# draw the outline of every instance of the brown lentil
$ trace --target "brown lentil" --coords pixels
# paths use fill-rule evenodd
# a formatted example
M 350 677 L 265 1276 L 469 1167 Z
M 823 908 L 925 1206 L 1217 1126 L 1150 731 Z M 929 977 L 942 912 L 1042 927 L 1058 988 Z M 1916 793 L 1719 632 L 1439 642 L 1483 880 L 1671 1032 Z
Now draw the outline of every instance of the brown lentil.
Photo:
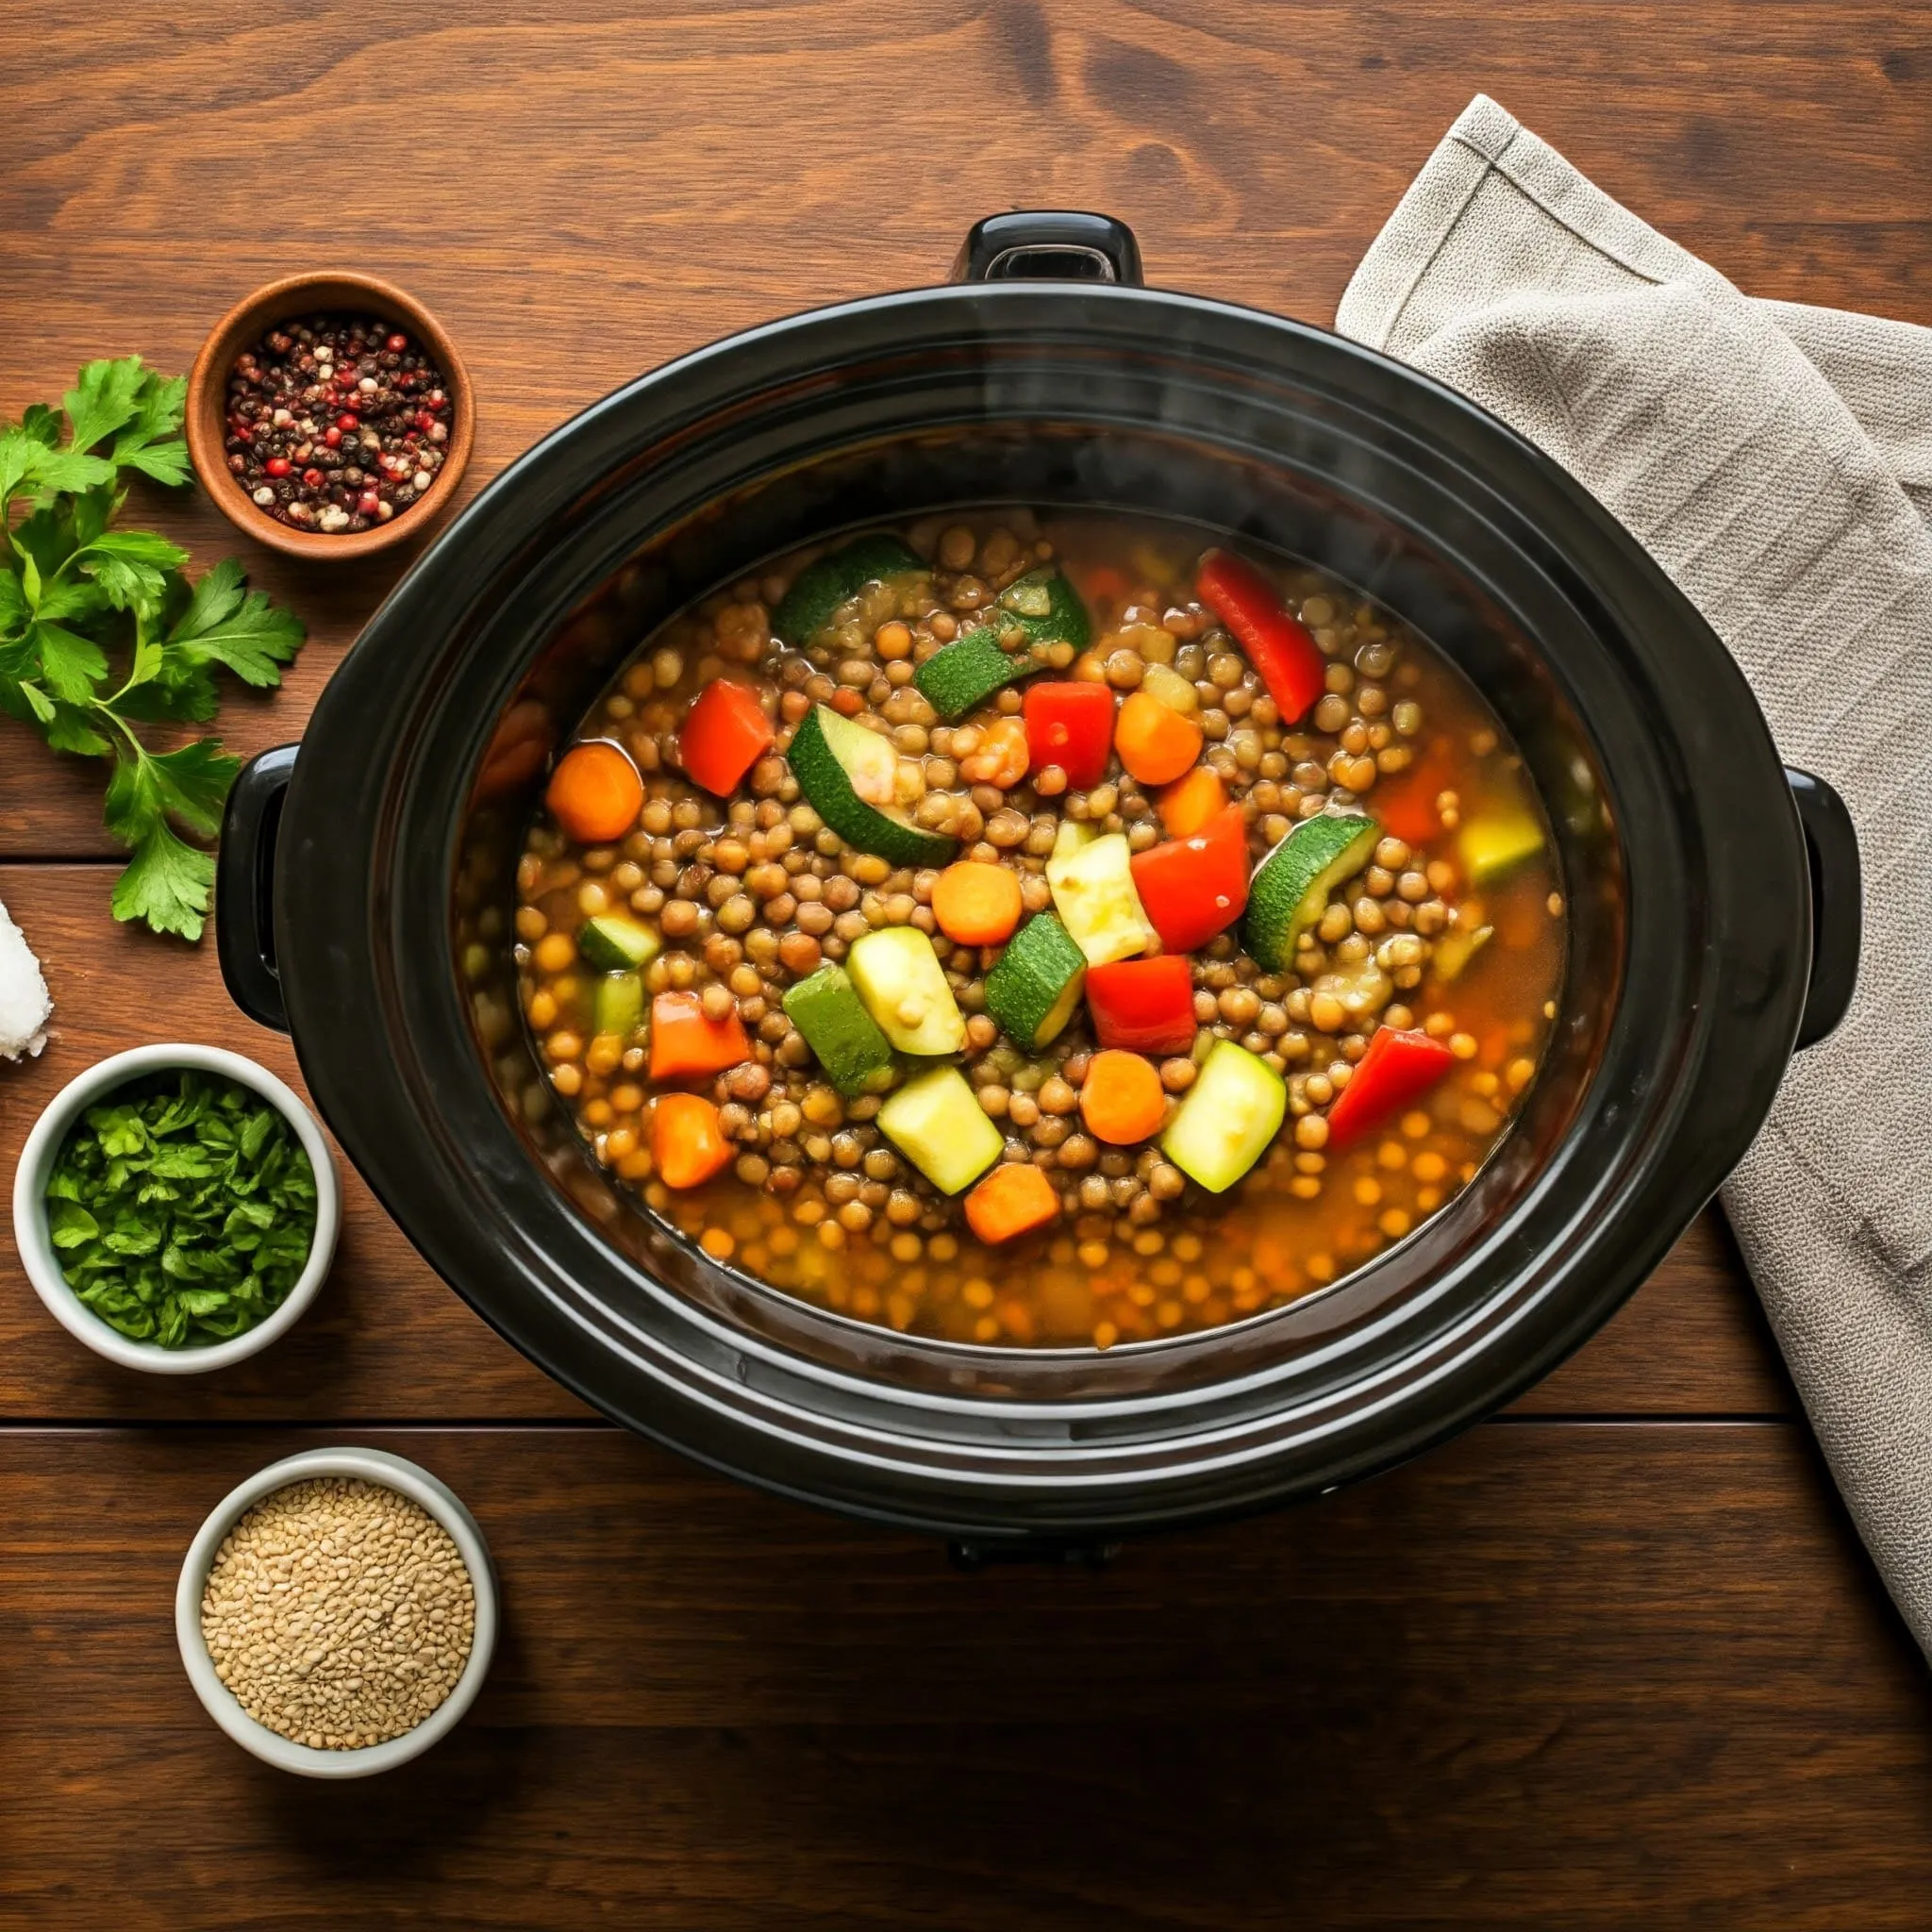
M 1398 795 L 1410 758 L 1435 779 L 1403 808 L 1438 825 L 1428 838 L 1382 837 L 1362 874 L 1343 884 L 1285 973 L 1262 975 L 1230 932 L 1194 954 L 1195 1045 L 1159 1065 L 1170 1117 L 1217 1039 L 1233 1039 L 1285 1072 L 1291 1122 L 1274 1154 L 1234 1191 L 1208 1198 L 1149 1141 L 1103 1151 L 1076 1115 L 1093 1037 L 1084 1013 L 1050 1046 L 1029 1055 L 1000 1037 L 983 994 L 998 948 L 953 944 L 933 919 L 934 868 L 908 869 L 848 848 L 799 794 L 783 750 L 812 703 L 829 703 L 890 735 L 903 808 L 973 858 L 1017 873 L 1024 917 L 1052 906 L 1045 867 L 1063 820 L 1124 832 L 1137 853 L 1164 836 L 1155 799 L 1114 767 L 1078 792 L 1058 766 L 1029 773 L 1003 754 L 1023 707 L 1013 688 L 955 723 L 938 719 L 912 674 L 1024 570 L 1066 557 L 1072 573 L 1118 557 L 1118 532 L 961 518 L 908 536 L 937 566 L 932 579 L 866 591 L 803 651 L 775 653 L 768 617 L 791 582 L 782 565 L 674 619 L 616 683 L 585 729 L 630 747 L 647 782 L 637 831 L 613 843 L 579 851 L 540 819 L 517 869 L 518 1003 L 601 1168 L 718 1257 L 821 1305 L 905 1330 L 1021 1346 L 1085 1340 L 1098 1346 L 1200 1327 L 1280 1305 L 1360 1265 L 1466 1180 L 1536 1070 L 1563 904 L 1544 868 L 1472 895 L 1453 860 L 1462 818 L 1520 794 L 1506 743 L 1473 749 L 1490 724 L 1409 636 L 1309 571 L 1289 572 L 1285 586 L 1327 655 L 1326 690 L 1311 716 L 1290 727 L 1214 615 L 1193 601 L 1185 548 L 1150 540 L 1122 591 L 1092 601 L 1093 642 L 1084 658 L 1063 644 L 1042 654 L 1058 675 L 1185 693 L 1208 740 L 1203 758 L 1242 810 L 1256 860 L 1303 818 Z M 781 1006 L 784 991 L 874 931 L 903 924 L 929 934 L 965 1024 L 962 1066 L 1009 1159 L 1037 1165 L 1061 1198 L 1061 1220 L 1009 1258 L 991 1257 L 962 1231 L 959 1198 L 941 1196 L 878 1132 L 880 1095 L 837 1096 Z M 754 1057 L 709 1083 L 734 1158 L 719 1181 L 687 1195 L 663 1187 L 651 1166 L 645 1048 L 591 1027 L 595 975 L 575 955 L 583 919 L 625 908 L 657 924 L 666 950 L 642 975 L 647 992 L 693 988 L 712 1012 L 735 1004 Z M 727 665 L 762 666 L 781 736 L 728 802 L 699 795 L 678 773 L 672 739 L 691 694 Z M 1463 1057 L 1430 1104 L 1380 1135 L 1330 1154 L 1326 1115 L 1380 1025 L 1423 1025 Z M 1430 961 L 1439 940 L 1479 917 L 1495 931 L 1450 1015 Z M 479 921 L 462 934 L 466 979 L 482 988 L 494 956 Z M 1015 624 L 1000 632 L 1007 649 L 1027 648 Z M 517 1101 L 541 1117 L 541 1086 Z

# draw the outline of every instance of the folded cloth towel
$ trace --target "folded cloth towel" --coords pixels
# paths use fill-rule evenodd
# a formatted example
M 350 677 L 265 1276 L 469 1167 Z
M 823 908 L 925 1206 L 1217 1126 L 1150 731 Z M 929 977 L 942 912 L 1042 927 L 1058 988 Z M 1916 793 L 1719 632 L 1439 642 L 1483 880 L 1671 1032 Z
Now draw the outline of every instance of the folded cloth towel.
M 1865 881 L 1864 944 L 1857 1000 L 1835 1036 L 1795 1058 L 1767 1124 L 1722 1197 L 1816 1433 L 1868 1546 L 1919 1643 L 1932 1654 L 1932 980 L 1926 962 L 1932 910 L 1932 330 L 1840 311 L 1753 299 L 1618 205 L 1491 100 L 1478 95 L 1437 148 L 1359 266 L 1338 309 L 1338 329 L 1465 392 L 1544 447 L 1620 518 L 1700 608 L 1750 679 L 1785 760 L 1818 772 L 1845 798 L 1858 830 Z

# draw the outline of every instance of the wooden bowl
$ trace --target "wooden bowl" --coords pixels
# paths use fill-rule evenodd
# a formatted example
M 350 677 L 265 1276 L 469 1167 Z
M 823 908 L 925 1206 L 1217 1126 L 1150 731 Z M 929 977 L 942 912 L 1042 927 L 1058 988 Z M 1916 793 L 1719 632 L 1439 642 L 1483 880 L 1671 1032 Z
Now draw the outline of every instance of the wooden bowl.
M 341 272 L 325 272 L 284 278 L 259 288 L 229 310 L 208 336 L 191 373 L 184 428 L 192 465 L 212 502 L 240 530 L 279 552 L 312 560 L 359 558 L 407 541 L 431 525 L 452 500 L 472 453 L 475 419 L 474 393 L 468 374 L 452 340 L 430 311 L 405 291 L 378 278 Z M 389 522 L 362 531 L 335 534 L 296 529 L 261 511 L 229 471 L 225 447 L 225 387 L 237 358 L 275 325 L 318 313 L 372 314 L 393 320 L 429 350 L 442 373 L 451 406 L 450 433 L 443 461 L 427 491 Z

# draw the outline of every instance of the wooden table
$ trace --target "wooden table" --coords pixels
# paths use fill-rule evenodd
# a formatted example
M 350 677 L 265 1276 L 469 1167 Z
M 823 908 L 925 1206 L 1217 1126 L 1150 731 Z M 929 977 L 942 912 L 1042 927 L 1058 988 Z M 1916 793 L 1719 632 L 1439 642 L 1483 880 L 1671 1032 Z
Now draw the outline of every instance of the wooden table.
M 297 1334 L 260 1361 L 207 1380 L 145 1379 L 108 1369 L 54 1326 L 0 1250 L 0 1924 L 8 1927 L 1146 1926 L 1520 1924 L 1924 1925 L 1932 1868 L 1932 1706 L 1924 1673 L 1837 1502 L 1721 1222 L 1707 1215 L 1611 1327 L 1513 1410 L 1407 1469 L 1300 1512 L 1134 1549 L 1105 1574 L 950 1574 L 936 1548 L 748 1493 L 602 1424 L 472 1318 L 353 1181 L 335 1278 Z M 0 413 L 59 391 L 83 358 L 131 350 L 179 370 L 229 300 L 270 275 L 332 260 L 394 277 L 435 304 L 463 344 L 482 397 L 475 487 L 578 407 L 661 359 L 777 312 L 936 277 L 973 219 L 1008 205 L 1093 206 L 1137 226 L 1151 279 L 1326 322 L 1352 265 L 1440 132 L 1480 84 L 1630 205 L 1757 292 L 1932 321 L 1932 8 L 1820 0 L 1267 7 L 1262 0 L 996 0 L 970 9 L 868 0 L 624 10 L 600 4 L 69 9 L 31 0 L 8 13 L 0 102 Z M 391 1444 L 448 1477 L 474 1506 L 501 1564 L 508 1628 L 478 1708 L 430 1759 L 374 1786 L 319 1788 L 274 1774 L 222 1740 L 193 1701 L 172 1648 L 172 1580 L 192 1526 L 233 1480 L 304 1442 Z M 41 1063 L 0 1073 L 0 1190 L 37 1108 L 66 1076 L 115 1047 L 168 1037 L 234 1043 L 292 1075 L 288 1044 L 238 1018 L 200 949 L 114 926 L 95 770 L 49 756 L 0 720 L 0 892 L 47 962 L 59 1030 Z M 255 578 L 308 615 L 312 641 L 283 693 L 224 713 L 239 749 L 288 739 L 398 566 L 311 574 L 250 549 Z M 234 545 L 206 503 L 138 504 L 207 565 Z

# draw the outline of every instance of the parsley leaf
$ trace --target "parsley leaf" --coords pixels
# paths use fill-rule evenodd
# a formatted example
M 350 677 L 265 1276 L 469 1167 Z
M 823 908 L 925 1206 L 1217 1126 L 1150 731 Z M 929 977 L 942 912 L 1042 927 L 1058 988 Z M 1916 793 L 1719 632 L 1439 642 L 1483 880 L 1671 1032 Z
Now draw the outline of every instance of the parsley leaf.
M 115 465 L 136 468 L 156 481 L 172 487 L 187 481 L 190 473 L 187 442 L 175 434 L 183 421 L 187 386 L 186 377 L 165 379 L 149 371 L 136 397 L 135 415 L 116 437 L 110 455 Z
M 164 641 L 164 647 L 188 662 L 220 662 L 251 686 L 272 687 L 279 683 L 279 666 L 292 660 L 303 641 L 303 628 L 291 613 L 272 605 L 265 592 L 244 593 L 240 564 L 226 558 L 203 576 L 187 609 Z
M 136 417 L 145 372 L 138 357 L 111 360 L 98 360 L 81 368 L 75 388 L 66 392 L 61 403 L 70 423 L 70 442 L 75 450 L 87 451 Z
M 109 530 L 92 539 L 70 559 L 73 565 L 93 578 L 111 606 L 118 609 L 155 608 L 167 591 L 169 575 L 187 560 L 187 553 L 156 534 L 128 530 Z
M 274 688 L 304 641 L 301 623 L 259 592 L 248 592 L 240 564 L 225 559 L 193 585 L 184 574 L 187 553 L 157 534 L 116 527 L 129 473 L 173 487 L 191 474 L 181 426 L 187 388 L 131 357 L 88 363 L 57 408 L 30 404 L 17 423 L 0 424 L 0 715 L 37 730 L 54 751 L 112 759 L 103 815 L 108 831 L 133 854 L 113 892 L 114 913 L 192 940 L 202 934 L 213 876 L 211 856 L 178 836 L 215 837 L 226 791 L 240 764 L 209 737 L 160 755 L 150 752 L 134 727 L 151 719 L 206 724 L 219 708 L 218 671 L 258 689 Z
M 92 698 L 94 685 L 107 675 L 108 667 L 105 653 L 92 641 L 58 625 L 37 619 L 27 634 L 27 642 L 35 649 L 40 662 L 42 682 L 53 696 L 72 704 L 84 705 Z
M 116 881 L 110 902 L 115 918 L 124 921 L 142 920 L 157 933 L 172 933 L 192 941 L 201 936 L 214 877 L 212 856 L 184 842 L 171 831 L 164 820 L 155 819 L 142 831 L 129 863 Z
M 56 751 L 90 757 L 107 756 L 112 752 L 112 745 L 90 722 L 88 709 L 57 702 L 52 705 L 52 715 L 42 720 L 46 742 Z
M 223 802 L 242 760 L 223 754 L 218 740 L 199 740 L 168 754 L 152 754 L 137 747 L 133 758 L 118 760 L 107 792 L 104 814 L 109 831 L 125 842 L 135 843 L 151 824 L 171 815 L 203 835 L 211 836 L 219 829 Z

